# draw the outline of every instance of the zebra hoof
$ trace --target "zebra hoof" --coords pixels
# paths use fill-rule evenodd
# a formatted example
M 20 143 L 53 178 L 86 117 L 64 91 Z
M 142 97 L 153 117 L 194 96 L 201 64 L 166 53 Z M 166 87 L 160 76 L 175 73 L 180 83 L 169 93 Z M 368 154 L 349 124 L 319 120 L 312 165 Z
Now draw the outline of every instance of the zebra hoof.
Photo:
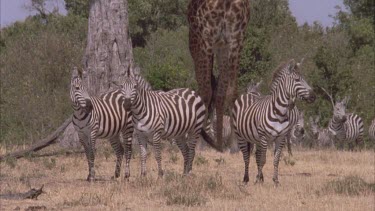
M 249 181 L 249 176 L 247 175 L 245 175 L 243 179 L 243 183 L 246 185 Z
M 257 176 L 256 180 L 255 180 L 254 184 L 261 184 L 265 181 L 264 180 L 263 176 Z
M 274 186 L 276 189 L 278 187 L 280 183 L 279 183 L 278 179 L 273 178 Z
M 87 181 L 90 182 L 90 183 L 95 181 L 95 178 L 94 177 L 89 175 L 87 178 Z
M 163 170 L 162 170 L 158 172 L 158 177 L 161 178 L 162 178 L 164 174 Z

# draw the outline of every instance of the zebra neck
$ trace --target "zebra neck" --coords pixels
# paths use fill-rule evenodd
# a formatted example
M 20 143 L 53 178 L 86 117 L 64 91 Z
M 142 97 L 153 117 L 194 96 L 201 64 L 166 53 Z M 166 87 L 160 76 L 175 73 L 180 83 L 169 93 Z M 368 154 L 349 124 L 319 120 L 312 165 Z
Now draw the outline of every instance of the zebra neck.
M 131 107 L 132 112 L 134 117 L 137 119 L 139 119 L 144 116 L 144 114 L 147 110 L 146 111 L 147 105 L 147 95 L 146 90 L 141 89 L 137 89 L 136 93 L 134 97 L 134 102 Z
M 289 111 L 293 109 L 294 107 L 294 103 L 293 101 L 293 106 L 291 106 L 291 102 L 292 102 L 286 94 L 284 90 L 283 92 L 280 87 L 278 87 L 275 92 L 272 93 L 272 101 L 271 108 L 273 113 L 279 120 L 283 121 L 287 120 L 289 115 Z
M 339 119 L 334 116 L 331 120 L 330 122 L 329 129 L 333 134 L 337 136 L 338 134 L 339 136 L 345 133 L 344 123 L 346 122 Z
M 91 112 L 87 112 L 85 108 L 81 108 L 80 106 L 74 105 L 73 106 L 74 111 L 73 114 L 74 118 L 77 119 L 81 120 L 86 118 Z

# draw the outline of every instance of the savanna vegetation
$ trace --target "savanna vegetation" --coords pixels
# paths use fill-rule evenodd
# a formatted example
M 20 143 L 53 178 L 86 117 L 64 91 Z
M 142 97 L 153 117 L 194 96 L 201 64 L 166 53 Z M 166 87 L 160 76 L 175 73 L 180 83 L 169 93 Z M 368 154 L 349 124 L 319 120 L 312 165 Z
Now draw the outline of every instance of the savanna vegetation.
M 337 8 L 334 26 L 325 28 L 317 22 L 298 26 L 289 9 L 287 0 L 264 1 L 254 0 L 251 6 L 251 19 L 247 32 L 247 38 L 241 57 L 239 87 L 241 91 L 252 80 L 256 81 L 263 80 L 263 92 L 268 94 L 268 85 L 274 68 L 283 61 L 292 58 L 299 60 L 304 58 L 303 71 L 310 84 L 321 94 L 313 105 L 299 105 L 306 113 L 307 118 L 312 115 L 321 115 L 321 125 L 326 125 L 332 113 L 331 104 L 318 87 L 323 87 L 336 98 L 341 98 L 347 95 L 351 97 L 348 110 L 363 117 L 366 128 L 375 116 L 375 104 L 374 35 L 373 0 L 344 0 L 345 8 Z M 20 144 L 27 144 L 46 135 L 58 126 L 71 112 L 68 88 L 71 68 L 75 66 L 80 66 L 86 42 L 88 10 L 88 0 L 66 0 L 67 15 L 63 16 L 53 12 L 47 14 L 43 12 L 1 29 L 0 50 L 1 60 L 1 105 L 0 142 L 5 145 Z M 130 31 L 133 42 L 135 61 L 142 69 L 142 73 L 150 82 L 155 89 L 167 90 L 178 87 L 189 87 L 196 88 L 192 61 L 188 48 L 188 27 L 185 14 L 187 1 L 179 0 L 153 1 L 147 0 L 129 1 L 129 15 Z M 365 136 L 366 146 L 374 146 Z
M 271 149 L 267 153 L 267 162 L 264 168 L 265 180 L 264 185 L 242 184 L 243 170 L 242 154 L 217 153 L 212 150 L 198 151 L 194 161 L 192 174 L 182 178 L 182 157 L 176 146 L 164 142 L 162 155 L 165 172 L 164 178 L 157 178 L 157 166 L 150 146 L 147 164 L 148 174 L 145 178 L 140 177 L 140 157 L 138 148 L 134 146 L 130 181 L 122 179 L 112 180 L 115 156 L 108 143 L 98 141 L 96 163 L 98 181 L 88 184 L 85 180 L 87 173 L 87 162 L 83 153 L 66 154 L 59 146 L 53 146 L 42 150 L 37 158 L 32 153 L 19 160 L 10 158 L 0 163 L 0 195 L 28 191 L 31 187 L 38 188 L 44 185 L 44 193 L 36 200 L 0 200 L 0 209 L 9 210 L 19 209 L 120 210 L 177 210 L 189 207 L 199 210 L 284 210 L 288 209 L 303 210 L 374 210 L 375 203 L 374 154 L 370 149 L 356 152 L 299 148 L 293 151 L 293 157 L 283 156 L 280 163 L 280 186 L 275 189 L 271 180 L 273 171 Z M 286 59 L 295 58 L 298 62 L 303 58 L 303 73 L 318 94 L 316 102 L 310 105 L 302 104 L 298 105 L 305 113 L 305 122 L 311 116 L 320 115 L 320 125 L 326 126 L 332 114 L 332 108 L 329 100 L 318 87 L 323 87 L 336 98 L 351 96 L 348 110 L 359 114 L 364 120 L 366 129 L 375 115 L 375 69 L 374 0 L 344 0 L 345 8 L 337 8 L 334 26 L 324 27 L 317 22 L 299 26 L 289 9 L 287 0 L 252 0 L 250 22 L 240 64 L 239 90 L 243 91 L 249 82 L 263 80 L 262 91 L 266 95 L 273 69 Z M 42 8 L 44 0 L 34 0 L 38 14 L 1 29 L 0 48 L 0 97 L 0 155 L 12 152 L 44 137 L 59 126 L 72 112 L 69 95 L 70 78 L 72 66 L 82 67 L 82 59 L 86 44 L 88 17 L 88 0 L 64 0 L 68 13 L 65 17 L 55 12 L 47 13 Z M 135 60 L 154 89 L 168 90 L 177 87 L 196 87 L 193 65 L 188 47 L 188 27 L 185 14 L 188 0 L 137 0 L 129 2 L 129 20 Z M 250 180 L 255 181 L 256 165 L 253 155 L 250 162 Z M 365 128 L 365 140 L 367 149 L 375 147 L 369 139 Z

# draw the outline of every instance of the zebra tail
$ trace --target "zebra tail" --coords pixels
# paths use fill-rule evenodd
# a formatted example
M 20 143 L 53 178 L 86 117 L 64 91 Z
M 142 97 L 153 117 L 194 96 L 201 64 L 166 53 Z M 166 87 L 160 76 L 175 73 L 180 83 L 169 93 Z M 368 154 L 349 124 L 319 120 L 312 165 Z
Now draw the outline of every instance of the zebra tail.
M 201 132 L 201 136 L 203 137 L 204 141 L 205 141 L 213 148 L 217 151 L 219 152 L 223 152 L 223 149 L 222 148 L 217 146 L 212 138 L 207 134 L 205 130 L 202 129 Z

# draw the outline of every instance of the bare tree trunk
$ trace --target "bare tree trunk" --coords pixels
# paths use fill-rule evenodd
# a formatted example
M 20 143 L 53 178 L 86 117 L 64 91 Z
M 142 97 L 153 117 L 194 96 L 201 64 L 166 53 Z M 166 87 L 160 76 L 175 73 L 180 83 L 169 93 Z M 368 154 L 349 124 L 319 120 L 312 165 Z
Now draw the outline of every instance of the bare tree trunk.
M 111 82 L 120 82 L 119 80 L 124 76 L 129 66 L 133 64 L 132 46 L 128 31 L 128 5 L 127 0 L 92 0 L 90 7 L 87 44 L 86 50 L 83 61 L 85 70 L 88 72 L 87 76 L 84 80 L 90 94 L 97 95 L 106 91 L 110 88 L 112 84 Z
M 83 65 L 88 74 L 83 80 L 90 95 L 97 96 L 109 90 L 113 86 L 113 82 L 119 83 L 128 70 L 129 66 L 133 67 L 133 62 L 132 45 L 128 28 L 128 0 L 91 0 L 89 16 L 87 44 L 85 54 L 83 58 Z M 77 133 L 71 123 L 67 128 L 59 141 L 62 146 L 75 147 L 80 146 Z

